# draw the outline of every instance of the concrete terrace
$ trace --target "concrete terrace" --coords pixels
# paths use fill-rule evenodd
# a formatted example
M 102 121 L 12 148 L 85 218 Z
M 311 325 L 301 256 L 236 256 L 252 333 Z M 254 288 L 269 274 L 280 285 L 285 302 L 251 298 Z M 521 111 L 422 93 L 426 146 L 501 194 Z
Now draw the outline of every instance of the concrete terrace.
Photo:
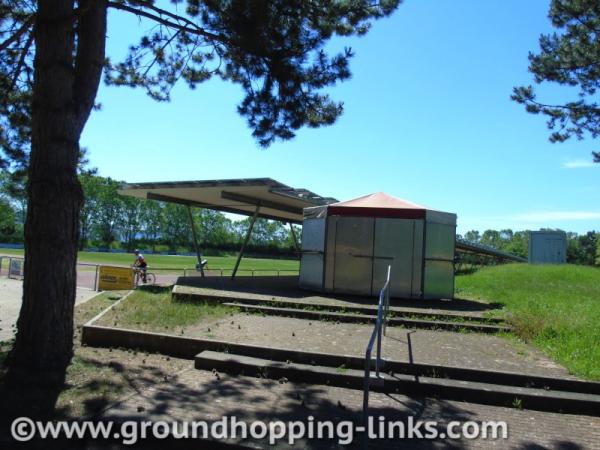
M 120 420 L 217 421 L 225 415 L 249 422 L 256 420 L 307 420 L 309 416 L 323 420 L 360 422 L 362 412 L 362 390 L 325 383 L 309 384 L 306 377 L 289 379 L 273 375 L 269 378 L 259 370 L 250 371 L 219 373 L 211 360 L 202 366 L 192 361 L 174 377 L 147 387 L 104 410 L 100 418 Z M 441 432 L 449 421 L 506 421 L 509 439 L 458 439 L 371 441 L 368 448 L 440 448 L 473 449 L 493 448 L 530 449 L 600 449 L 600 418 L 582 414 L 562 414 L 518 407 L 492 406 L 476 396 L 455 401 L 401 390 L 396 392 L 370 392 L 370 414 L 374 417 L 384 416 L 388 420 L 436 420 Z M 568 380 L 576 380 L 564 368 L 531 346 L 499 335 L 390 326 L 383 344 L 383 357 L 394 361 L 511 373 Z M 173 331 L 173 337 L 191 340 L 197 338 L 214 344 L 255 346 L 267 359 L 270 348 L 301 352 L 315 352 L 362 357 L 373 328 L 372 324 L 314 320 L 257 313 L 236 312 L 218 319 L 207 318 Z M 182 277 L 172 291 L 186 301 L 209 301 L 227 303 L 267 303 L 275 308 L 362 308 L 369 314 L 375 311 L 376 299 L 344 296 L 323 296 L 296 288 L 297 277 L 241 277 L 235 280 L 223 277 Z M 399 315 L 420 314 L 454 316 L 454 320 L 484 321 L 497 306 L 468 300 L 430 301 L 392 299 L 391 311 Z M 293 446 L 280 441 L 274 448 L 341 448 L 337 442 L 330 440 L 299 441 Z M 227 442 L 255 448 L 264 447 L 269 443 L 234 439 Z M 105 315 L 93 325 L 112 327 L 112 321 Z M 236 359 L 235 346 L 231 347 L 220 352 Z M 153 335 L 148 342 L 161 342 L 170 336 Z M 362 448 L 361 435 L 347 448 Z M 137 337 L 127 345 L 139 346 L 142 338 Z
M 275 300 L 284 305 L 288 303 L 299 303 L 309 306 L 326 306 L 370 308 L 376 312 L 377 298 L 343 295 L 321 295 L 317 293 L 299 289 L 297 276 L 240 276 L 232 280 L 228 277 L 210 276 L 203 278 L 197 277 L 181 277 L 177 280 L 175 288 L 178 293 L 235 300 L 253 299 L 258 300 Z M 408 314 L 412 313 L 443 314 L 484 318 L 487 312 L 497 309 L 497 305 L 461 299 L 432 301 L 434 300 L 391 299 L 390 309 L 395 312 Z

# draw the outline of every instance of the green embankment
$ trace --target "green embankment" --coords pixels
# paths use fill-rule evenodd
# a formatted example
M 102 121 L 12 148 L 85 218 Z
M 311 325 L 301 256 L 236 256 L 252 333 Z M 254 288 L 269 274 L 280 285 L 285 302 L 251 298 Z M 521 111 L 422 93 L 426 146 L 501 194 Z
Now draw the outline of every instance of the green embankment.
M 456 297 L 467 298 L 501 303 L 504 307 L 504 313 L 515 329 L 516 334 L 523 339 L 532 343 L 569 369 L 572 374 L 590 379 L 600 380 L 600 268 L 569 265 L 542 265 L 509 264 L 499 266 L 483 268 L 472 274 L 459 276 L 456 280 Z

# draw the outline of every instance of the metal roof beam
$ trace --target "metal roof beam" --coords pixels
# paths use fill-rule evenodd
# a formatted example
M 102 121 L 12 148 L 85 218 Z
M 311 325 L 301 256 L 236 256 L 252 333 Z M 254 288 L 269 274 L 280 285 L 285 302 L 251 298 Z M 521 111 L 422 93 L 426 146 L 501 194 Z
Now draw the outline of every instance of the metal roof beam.
M 274 188 L 289 188 L 288 186 L 270 178 L 250 178 L 246 179 L 235 179 L 213 180 L 184 181 L 164 182 L 123 183 L 120 188 L 123 190 L 134 189 L 156 189 L 179 188 L 197 188 L 220 187 L 232 186 L 236 187 L 257 186 L 262 186 Z
M 224 199 L 244 203 L 249 205 L 260 206 L 264 208 L 268 208 L 299 215 L 302 216 L 303 212 L 303 209 L 271 201 L 226 191 L 222 191 L 220 196 Z
M 490 256 L 502 259 L 510 260 L 518 262 L 527 262 L 527 259 L 523 258 L 519 256 L 501 251 L 496 249 L 492 247 L 487 246 L 470 242 L 463 239 L 456 239 L 456 249 L 460 251 L 469 252 L 476 254 L 481 254 Z
M 252 216 L 254 212 L 250 211 L 245 211 L 234 208 L 204 203 L 192 200 L 184 199 L 148 192 L 146 196 L 147 199 L 152 200 L 178 204 L 186 206 L 192 206 L 209 209 L 241 215 Z M 290 222 L 296 224 L 302 225 L 302 220 L 278 217 L 263 213 L 259 213 L 258 216 L 262 218 L 283 222 Z
M 339 200 L 329 197 L 323 197 L 305 189 L 295 189 L 291 188 L 287 189 L 277 188 L 271 188 L 269 192 L 289 198 L 307 201 L 315 204 L 315 206 L 320 206 L 324 204 L 337 202 Z

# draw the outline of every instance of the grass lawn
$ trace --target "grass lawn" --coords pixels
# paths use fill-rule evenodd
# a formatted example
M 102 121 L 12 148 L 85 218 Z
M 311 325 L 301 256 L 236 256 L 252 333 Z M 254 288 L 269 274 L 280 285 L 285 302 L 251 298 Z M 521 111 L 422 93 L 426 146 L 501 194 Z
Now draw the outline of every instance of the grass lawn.
M 281 270 L 299 271 L 299 260 L 277 259 L 247 258 L 243 258 L 240 266 L 240 270 L 268 270 L 272 271 Z M 193 269 L 197 262 L 196 256 L 184 256 L 151 254 L 145 256 L 151 270 L 167 268 L 183 270 L 184 269 Z M 96 252 L 79 252 L 77 261 L 97 264 L 129 266 L 133 263 L 135 257 L 131 254 L 108 253 Z M 232 256 L 211 256 L 207 257 L 209 269 L 222 269 L 229 270 L 233 269 L 235 263 L 236 257 Z M 15 249 L 0 249 L 0 255 L 15 256 L 23 256 L 23 250 Z M 9 264 L 6 261 L 4 265 Z
M 200 303 L 193 301 L 172 301 L 170 288 L 159 288 L 158 287 L 137 290 L 121 303 L 113 308 L 98 321 L 98 325 L 112 326 L 150 331 L 170 333 L 184 333 L 183 327 L 195 324 L 204 319 L 217 319 L 239 311 L 235 308 L 216 304 Z
M 504 313 L 520 338 L 532 343 L 569 369 L 574 375 L 600 381 L 600 268 L 569 265 L 543 265 L 507 264 L 499 266 L 483 268 L 472 274 L 456 276 L 456 297 L 474 299 L 501 303 L 504 307 Z

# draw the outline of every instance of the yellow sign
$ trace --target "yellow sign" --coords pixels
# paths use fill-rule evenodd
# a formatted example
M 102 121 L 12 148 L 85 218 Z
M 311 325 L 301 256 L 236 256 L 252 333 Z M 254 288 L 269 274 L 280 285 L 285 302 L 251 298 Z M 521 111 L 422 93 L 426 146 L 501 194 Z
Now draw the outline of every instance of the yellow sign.
M 134 279 L 132 269 L 124 267 L 104 266 L 99 266 L 99 279 L 98 290 L 124 290 L 133 289 Z

